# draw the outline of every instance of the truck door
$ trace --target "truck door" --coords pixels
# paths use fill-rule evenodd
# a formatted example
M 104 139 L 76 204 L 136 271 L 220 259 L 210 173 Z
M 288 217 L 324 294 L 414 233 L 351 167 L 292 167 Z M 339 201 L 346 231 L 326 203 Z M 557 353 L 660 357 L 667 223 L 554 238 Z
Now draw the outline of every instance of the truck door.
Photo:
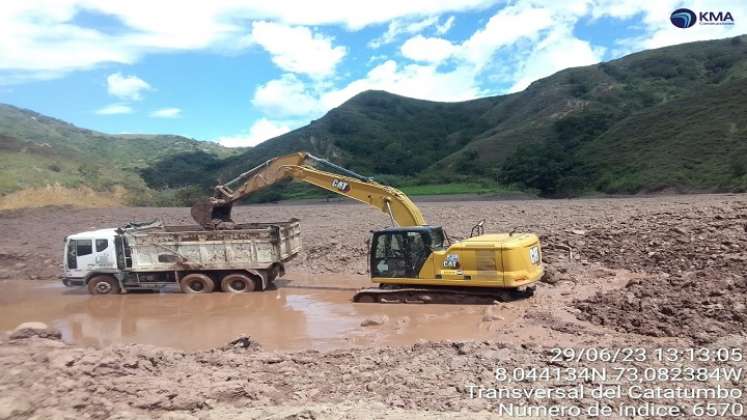
M 95 264 L 98 269 L 112 269 L 116 267 L 115 252 L 115 248 L 112 240 L 105 238 L 98 238 L 94 240 L 95 250 Z
M 66 263 L 70 277 L 79 278 L 84 276 L 95 267 L 95 259 L 92 239 L 72 239 L 67 242 Z

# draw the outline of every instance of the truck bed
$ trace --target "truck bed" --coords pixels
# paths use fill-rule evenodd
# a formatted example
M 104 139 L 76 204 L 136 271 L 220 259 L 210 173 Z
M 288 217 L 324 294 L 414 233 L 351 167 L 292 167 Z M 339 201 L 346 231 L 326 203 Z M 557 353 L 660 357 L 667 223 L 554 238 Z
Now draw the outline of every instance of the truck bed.
M 267 269 L 276 264 L 285 262 L 296 256 L 301 249 L 300 222 L 294 219 L 286 222 L 238 224 L 232 230 L 206 230 L 197 225 L 164 226 L 159 223 L 127 226 L 120 229 L 129 251 L 128 268 L 134 271 L 228 270 L 242 269 Z

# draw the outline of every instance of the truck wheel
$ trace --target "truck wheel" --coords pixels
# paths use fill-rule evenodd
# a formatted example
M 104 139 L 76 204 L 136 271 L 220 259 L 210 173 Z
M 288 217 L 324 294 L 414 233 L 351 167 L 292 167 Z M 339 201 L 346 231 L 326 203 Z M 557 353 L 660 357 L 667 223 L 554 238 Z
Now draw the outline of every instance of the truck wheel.
M 185 293 L 194 294 L 209 293 L 213 291 L 215 287 L 215 285 L 212 279 L 206 275 L 202 274 L 188 274 L 180 280 L 180 284 L 181 290 Z
M 88 290 L 90 294 L 95 295 L 117 294 L 120 293 L 120 289 L 118 281 L 114 277 L 107 275 L 98 275 L 90 279 L 88 283 Z
M 253 291 L 256 289 L 256 285 L 255 281 L 251 278 L 243 274 L 229 274 L 222 279 L 221 283 L 221 287 L 224 292 L 237 293 L 244 293 Z

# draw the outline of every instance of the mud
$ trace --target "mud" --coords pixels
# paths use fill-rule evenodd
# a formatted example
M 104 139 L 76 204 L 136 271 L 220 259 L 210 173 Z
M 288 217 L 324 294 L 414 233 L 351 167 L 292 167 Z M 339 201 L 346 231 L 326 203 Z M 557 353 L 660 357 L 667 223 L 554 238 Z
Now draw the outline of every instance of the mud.
M 385 227 L 388 217 L 361 206 L 344 204 L 241 206 L 233 210 L 236 221 L 301 219 L 305 252 L 290 265 L 277 290 L 246 297 L 238 305 L 227 295 L 193 296 L 169 293 L 118 296 L 98 300 L 46 281 L 26 281 L 56 276 L 62 238 L 68 233 L 160 217 L 168 223 L 190 223 L 188 209 L 134 209 L 80 210 L 51 208 L 0 213 L 0 228 L 5 234 L 0 250 L 2 284 L 8 292 L 0 295 L 0 328 L 10 332 L 20 321 L 42 321 L 61 331 L 63 341 L 34 336 L 0 343 L 0 418 L 54 417 L 129 418 L 489 418 L 500 400 L 469 398 L 468 384 L 495 386 L 494 367 L 611 367 L 605 363 L 552 362 L 548 356 L 550 347 L 689 347 L 698 346 L 739 348 L 746 352 L 747 195 L 701 195 L 645 198 L 428 203 L 420 205 L 429 221 L 442 224 L 454 240 L 467 235 L 473 221 L 487 219 L 486 231 L 526 230 L 540 233 L 548 274 L 531 299 L 485 306 L 350 304 L 353 290 L 366 284 L 366 244 L 369 230 Z M 634 365 L 638 368 L 669 366 L 664 362 L 649 360 Z M 512 387 L 537 389 L 541 382 L 515 382 Z M 717 365 L 744 368 L 745 361 L 731 361 Z M 589 405 L 590 400 L 565 400 L 570 405 Z M 744 380 L 729 384 L 747 393 Z M 609 402 L 613 405 L 634 402 L 626 399 Z M 16 294 L 10 284 L 24 284 Z M 715 362 L 704 362 L 697 367 L 713 367 Z
M 727 262 L 734 267 L 743 267 L 747 261 L 741 251 L 747 223 L 747 198 L 743 195 L 694 195 L 648 198 L 442 202 L 417 202 L 429 223 L 443 225 L 452 240 L 466 238 L 474 223 L 486 218 L 486 232 L 509 231 L 513 229 L 536 232 L 542 236 L 545 256 L 568 255 L 571 248 L 576 256 L 603 262 L 610 267 L 654 271 L 663 264 L 667 270 L 688 270 L 695 261 L 704 265 L 711 259 L 711 264 Z M 187 208 L 139 208 L 79 209 L 59 207 L 0 211 L 0 229 L 5 235 L 0 247 L 0 278 L 27 279 L 54 279 L 60 272 L 62 242 L 66 235 L 81 231 L 122 225 L 135 220 L 161 219 L 167 224 L 194 224 Z M 237 223 L 257 221 L 288 220 L 294 217 L 301 219 L 304 252 L 287 267 L 300 275 L 327 273 L 366 274 L 366 242 L 371 230 L 388 227 L 389 216 L 363 205 L 344 201 L 326 204 L 235 206 L 232 216 Z M 697 258 L 689 258 L 695 252 L 699 253 Z
M 4 292 L 0 297 L 0 331 L 9 330 L 28 320 L 40 321 L 59 330 L 65 342 L 76 345 L 101 347 L 116 344 L 139 343 L 190 351 L 206 350 L 219 347 L 239 336 L 249 336 L 267 350 L 327 350 L 340 348 L 414 344 L 419 341 L 436 341 L 450 339 L 486 339 L 494 335 L 483 321 L 483 307 L 446 305 L 396 305 L 352 304 L 350 299 L 357 287 L 368 283 L 366 278 L 359 276 L 340 278 L 328 275 L 323 278 L 324 282 L 333 283 L 338 287 L 307 287 L 300 285 L 257 293 L 241 294 L 216 293 L 209 295 L 185 295 L 175 290 L 158 293 L 142 293 L 113 296 L 91 296 L 83 289 L 67 289 L 57 282 L 0 280 Z M 516 304 L 516 309 L 529 306 L 530 302 Z M 292 276 L 285 283 L 292 284 Z
M 496 402 L 488 399 L 470 398 L 470 385 L 492 385 L 496 364 L 507 369 L 557 367 L 550 359 L 552 340 L 541 345 L 529 342 L 521 344 L 498 341 L 426 343 L 403 347 L 343 350 L 322 353 L 314 351 L 290 353 L 272 353 L 257 351 L 218 350 L 188 353 L 142 345 L 117 346 L 98 349 L 65 348 L 47 340 L 38 340 L 30 344 L 0 346 L 0 367 L 4 369 L 2 381 L 6 403 L 21 417 L 49 418 L 68 413 L 84 414 L 92 418 L 270 418 L 430 418 L 474 418 L 491 418 L 488 412 Z M 579 363 L 570 360 L 559 365 L 565 368 L 610 368 L 609 362 Z M 648 348 L 659 345 L 682 346 L 682 342 L 674 340 L 638 340 L 637 346 Z M 512 388 L 535 389 L 549 383 L 539 380 L 512 383 Z M 745 346 L 744 338 L 721 338 L 717 346 Z M 618 337 L 601 340 L 605 345 L 621 347 L 630 345 L 629 341 Z M 656 368 L 676 366 L 670 363 L 651 361 L 638 366 Z M 574 405 L 587 406 L 596 402 L 591 397 L 569 402 Z M 717 365 L 737 369 L 746 367 L 744 362 L 729 362 Z M 747 393 L 745 382 L 731 382 L 727 384 Z M 570 341 L 575 345 L 590 344 L 589 337 Z M 528 397 L 508 400 L 519 405 L 529 403 Z M 628 398 L 610 404 L 635 403 Z M 714 367 L 716 363 L 704 363 L 697 366 Z M 747 403 L 743 396 L 736 402 Z M 560 386 L 573 386 L 571 381 Z M 630 385 L 626 379 L 620 385 Z M 651 382 L 652 386 L 666 383 Z
M 608 325 L 617 330 L 659 337 L 675 336 L 692 338 L 698 344 L 709 343 L 724 335 L 744 333 L 747 329 L 747 277 L 722 272 L 712 273 L 698 271 L 693 273 L 681 274 L 658 279 L 649 277 L 628 283 L 624 290 L 611 293 L 598 294 L 589 299 L 577 302 L 576 307 L 582 311 L 578 319 L 587 320 L 600 325 Z

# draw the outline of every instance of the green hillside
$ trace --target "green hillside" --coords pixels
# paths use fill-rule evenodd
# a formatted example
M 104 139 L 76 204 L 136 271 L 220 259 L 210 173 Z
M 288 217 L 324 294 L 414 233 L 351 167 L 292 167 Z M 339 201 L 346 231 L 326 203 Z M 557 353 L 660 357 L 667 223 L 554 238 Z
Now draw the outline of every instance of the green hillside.
M 747 128 L 742 117 L 747 110 L 747 98 L 743 95 L 747 82 L 747 38 L 743 37 L 680 45 L 631 55 L 618 60 L 594 66 L 567 70 L 534 83 L 522 95 L 551 90 L 565 92 L 566 103 L 577 103 L 577 109 L 568 108 L 561 117 L 543 119 L 540 137 L 528 135 L 525 141 L 508 156 L 495 158 L 500 179 L 538 190 L 546 195 L 566 195 L 587 192 L 630 193 L 666 190 L 695 191 L 720 191 L 745 190 L 747 183 L 739 162 L 747 162 Z M 500 133 L 494 137 L 475 141 L 470 146 L 490 156 L 490 152 L 507 144 L 506 134 Z
M 214 144 L 173 136 L 113 136 L 82 129 L 29 111 L 0 105 L 0 193 L 55 181 L 67 185 L 87 185 L 102 191 L 119 184 L 140 192 L 164 191 L 141 204 L 186 204 L 210 191 L 215 182 L 225 181 L 274 156 L 305 150 L 413 193 L 490 192 L 519 189 L 552 197 L 599 193 L 630 193 L 668 191 L 747 191 L 747 35 L 735 38 L 678 45 L 639 53 L 596 65 L 567 69 L 537 81 L 520 93 L 452 103 L 442 103 L 408 98 L 381 91 L 362 92 L 310 124 L 249 149 L 231 151 Z M 254 200 L 307 197 L 320 192 L 303 184 L 289 183 L 254 196 Z
M 58 183 L 64 187 L 73 188 L 84 186 L 97 191 L 110 191 L 116 186 L 123 187 L 135 195 L 139 192 L 148 193 L 148 188 L 139 173 L 159 161 L 184 153 L 203 153 L 216 158 L 225 158 L 238 152 L 213 143 L 198 141 L 178 136 L 166 135 L 111 135 L 76 127 L 68 123 L 27 110 L 0 103 L 0 195 L 24 189 Z
M 454 103 L 442 103 L 412 99 L 379 91 L 363 92 L 306 126 L 265 142 L 252 149 L 222 161 L 207 161 L 205 167 L 191 166 L 192 176 L 180 177 L 183 186 L 203 183 L 205 173 L 212 173 L 211 180 L 229 178 L 269 158 L 302 149 L 398 186 L 465 184 L 495 188 L 516 187 L 552 197 L 591 193 L 631 193 L 667 190 L 694 191 L 741 191 L 747 188 L 745 173 L 747 130 L 743 116 L 747 111 L 747 36 L 721 40 L 691 43 L 638 53 L 601 64 L 565 70 L 534 83 L 521 93 Z M 271 197 L 304 195 L 302 187 L 282 186 Z M 158 173 L 165 171 L 189 155 L 161 162 Z

